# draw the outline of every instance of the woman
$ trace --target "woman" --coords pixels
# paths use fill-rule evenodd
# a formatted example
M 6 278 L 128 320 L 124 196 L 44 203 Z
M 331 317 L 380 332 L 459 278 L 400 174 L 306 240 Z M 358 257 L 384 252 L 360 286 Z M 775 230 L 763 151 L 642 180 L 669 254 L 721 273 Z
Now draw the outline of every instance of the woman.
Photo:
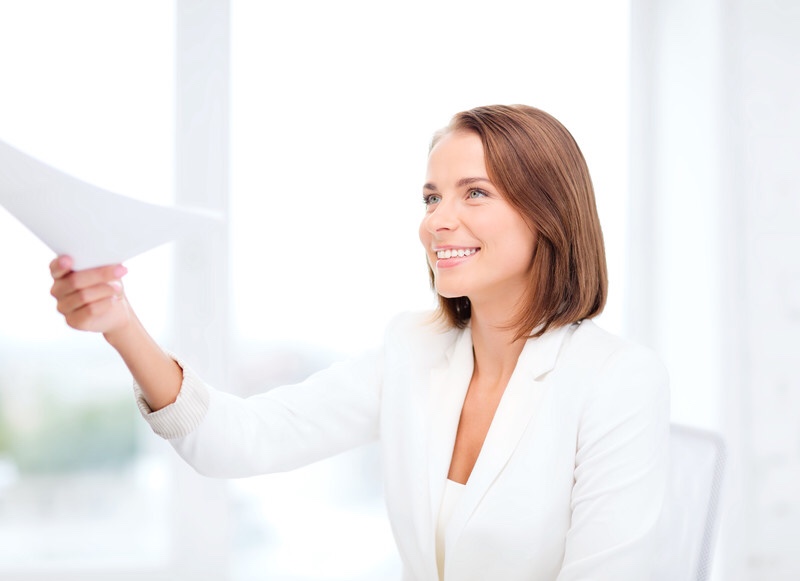
M 590 319 L 601 312 L 606 299 L 606 269 L 602 238 L 588 169 L 577 145 L 563 125 L 542 111 L 527 106 L 491 106 L 460 113 L 433 139 L 423 191 L 425 213 L 419 229 L 439 303 L 436 314 L 402 314 L 388 327 L 383 348 L 353 361 L 337 364 L 298 385 L 279 388 L 245 400 L 210 388 L 190 370 L 157 347 L 126 302 L 120 279 L 127 271 L 120 265 L 73 273 L 68 256 L 51 263 L 58 308 L 74 328 L 102 332 L 132 371 L 140 410 L 149 423 L 200 473 L 220 477 L 239 477 L 294 468 L 380 438 L 387 506 L 407 580 L 647 580 L 654 548 L 654 530 L 665 490 L 669 403 L 666 372 L 652 352 L 602 331 Z

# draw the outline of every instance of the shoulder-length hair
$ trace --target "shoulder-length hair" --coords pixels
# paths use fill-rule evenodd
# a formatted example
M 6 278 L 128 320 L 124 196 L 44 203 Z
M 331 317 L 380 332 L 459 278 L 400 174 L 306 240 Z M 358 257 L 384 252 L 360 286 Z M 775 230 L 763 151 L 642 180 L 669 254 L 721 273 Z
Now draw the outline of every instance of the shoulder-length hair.
M 457 131 L 473 132 L 481 138 L 489 178 L 536 233 L 537 239 L 531 260 L 530 277 L 526 295 L 509 327 L 516 330 L 515 339 L 540 336 L 548 330 L 598 315 L 604 308 L 607 296 L 607 271 L 603 239 L 591 179 L 583 154 L 570 132 L 555 118 L 539 109 L 522 105 L 496 105 L 476 108 L 456 114 L 448 125 L 434 136 L 430 149 L 446 134 Z M 472 315 L 468 297 L 446 298 L 439 295 L 438 315 L 453 327 L 464 328 Z M 435 290 L 433 271 L 429 268 L 431 283 Z

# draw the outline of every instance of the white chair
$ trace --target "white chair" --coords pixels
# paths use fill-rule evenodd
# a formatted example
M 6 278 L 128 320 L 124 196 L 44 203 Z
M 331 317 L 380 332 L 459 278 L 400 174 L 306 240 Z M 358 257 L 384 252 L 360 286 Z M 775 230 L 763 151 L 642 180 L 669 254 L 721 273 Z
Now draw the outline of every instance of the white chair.
M 718 505 L 725 461 L 725 446 L 721 437 L 713 432 L 672 424 L 671 428 L 669 481 L 665 503 L 658 525 L 659 543 L 655 581 L 708 581 L 711 570 L 714 542 L 718 519 Z

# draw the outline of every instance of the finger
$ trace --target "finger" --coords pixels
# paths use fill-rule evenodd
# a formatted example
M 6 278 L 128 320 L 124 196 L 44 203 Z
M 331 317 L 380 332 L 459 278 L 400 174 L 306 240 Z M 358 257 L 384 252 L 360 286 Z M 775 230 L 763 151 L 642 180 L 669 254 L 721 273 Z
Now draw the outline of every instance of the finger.
M 60 255 L 49 264 L 51 274 L 54 279 L 62 277 L 71 271 L 73 263 L 72 257 L 65 255 Z
M 99 320 L 110 311 L 116 302 L 116 297 L 109 297 L 104 299 L 92 302 L 66 315 L 65 319 L 68 325 L 76 330 L 93 331 L 98 330 L 100 324 Z
M 121 282 L 116 279 L 107 283 L 103 283 L 86 288 L 78 290 L 60 298 L 57 305 L 57 309 L 61 314 L 68 315 L 90 304 L 110 298 L 120 298 L 123 294 L 123 288 Z
M 113 280 L 118 280 L 127 273 L 127 269 L 121 265 L 112 265 L 79 271 L 73 271 L 55 280 L 51 288 L 51 295 L 58 299 L 62 298 L 77 291 L 91 287 L 100 284 L 106 284 Z

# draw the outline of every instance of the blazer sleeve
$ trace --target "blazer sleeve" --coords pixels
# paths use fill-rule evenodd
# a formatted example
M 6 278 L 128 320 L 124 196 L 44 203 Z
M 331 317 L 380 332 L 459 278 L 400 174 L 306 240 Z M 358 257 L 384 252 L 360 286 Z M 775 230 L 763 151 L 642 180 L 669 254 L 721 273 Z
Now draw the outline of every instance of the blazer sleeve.
M 593 580 L 640 581 L 650 579 L 655 548 L 655 529 L 666 493 L 669 431 L 669 395 L 667 373 L 654 353 L 642 347 L 628 345 L 613 353 L 604 364 L 596 384 L 587 397 L 578 432 L 571 509 L 571 523 L 566 540 L 564 561 L 557 581 Z
M 380 396 L 382 377 L 382 351 L 375 351 L 349 361 L 337 363 L 296 385 L 278 387 L 259 395 L 243 398 L 211 388 L 177 358 L 184 375 L 181 390 L 176 402 L 153 413 L 142 398 L 138 386 L 134 386 L 140 411 L 156 433 L 167 439 L 183 459 L 201 474 L 216 477 L 234 478 L 290 470 L 374 440 L 378 437 Z

